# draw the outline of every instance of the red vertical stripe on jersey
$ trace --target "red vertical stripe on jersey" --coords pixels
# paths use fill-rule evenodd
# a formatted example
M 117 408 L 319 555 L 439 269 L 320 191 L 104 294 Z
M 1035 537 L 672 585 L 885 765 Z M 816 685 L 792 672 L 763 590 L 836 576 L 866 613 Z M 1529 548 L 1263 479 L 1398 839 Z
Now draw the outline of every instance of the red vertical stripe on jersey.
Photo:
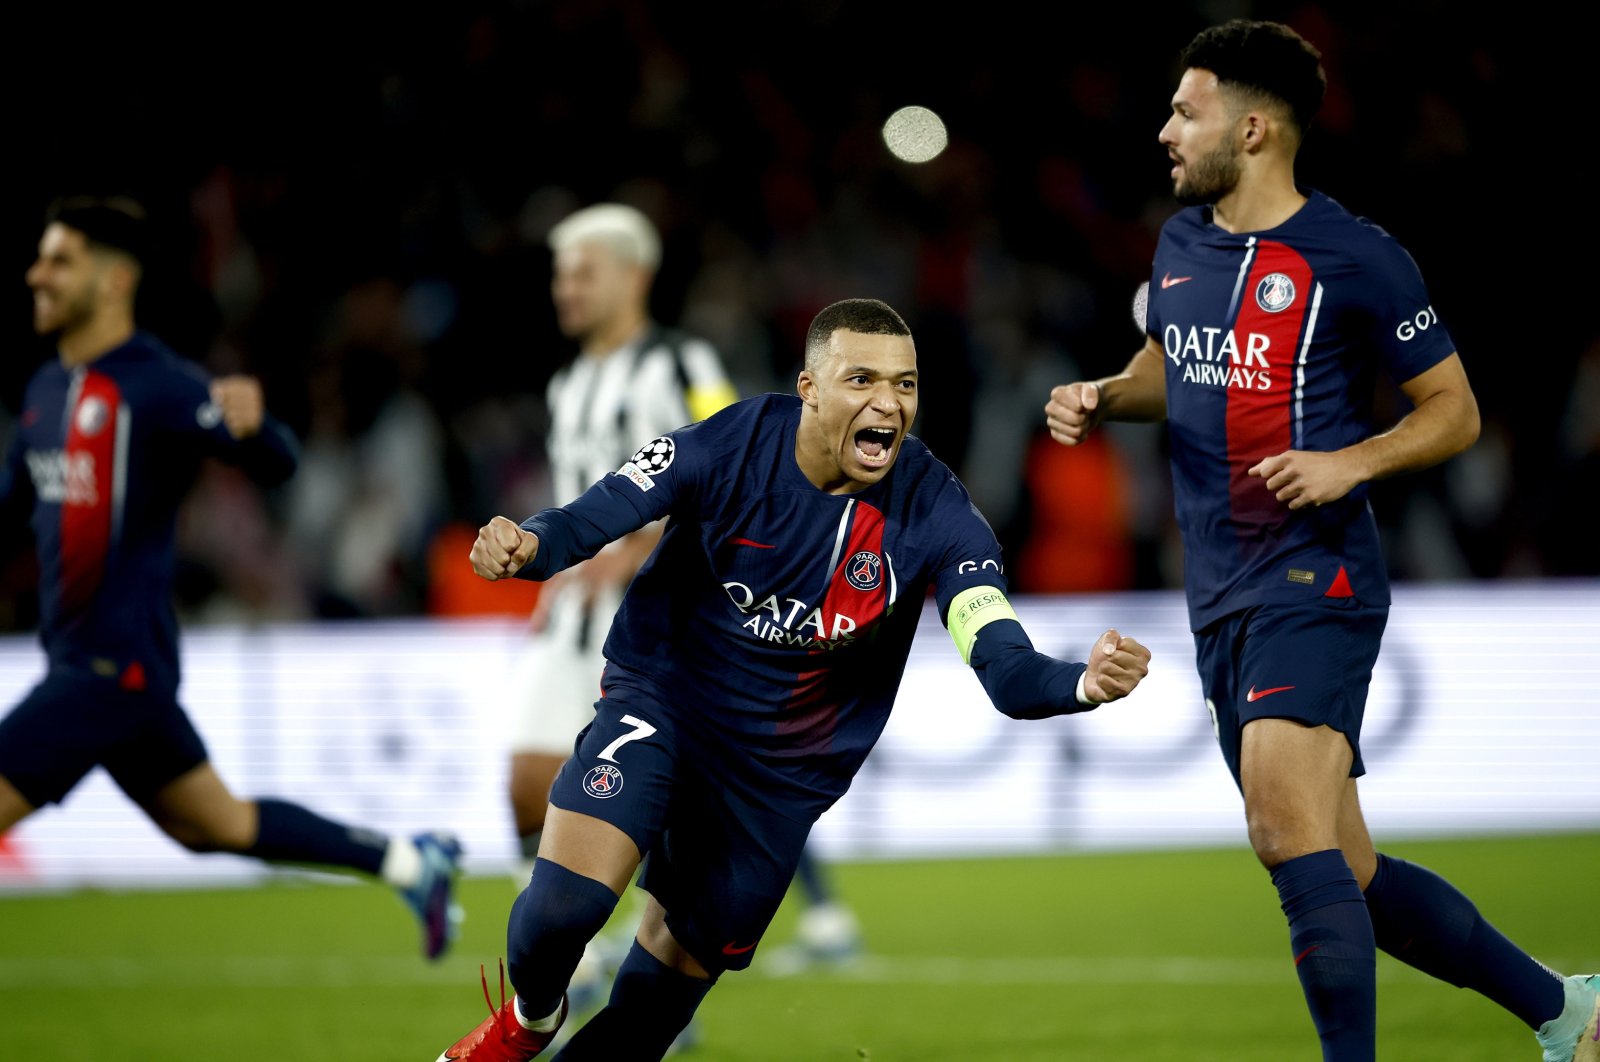
M 882 613 L 886 599 L 885 580 L 882 552 L 882 541 L 885 521 L 882 513 L 873 507 L 859 502 L 855 505 L 852 523 L 844 549 L 830 579 L 822 610 L 825 621 L 837 625 L 836 616 L 849 616 L 858 628 L 864 628 Z M 859 554 L 870 554 L 875 560 L 870 578 L 858 577 L 858 581 L 871 583 L 870 588 L 864 590 L 850 582 L 851 572 L 865 565 L 858 565 L 856 559 Z M 833 637 L 834 632 L 831 628 L 827 637 Z
M 92 371 L 86 372 L 70 410 L 64 450 L 66 488 L 60 514 L 62 574 L 61 603 L 64 614 L 77 613 L 87 606 L 101 583 L 110 546 L 115 509 L 121 500 L 115 497 L 119 416 L 124 415 L 119 388 L 109 376 Z
M 1249 476 L 1248 470 L 1263 459 L 1292 448 L 1292 422 L 1297 368 L 1302 328 L 1312 297 L 1312 271 L 1303 257 L 1284 244 L 1264 240 L 1258 244 L 1255 261 L 1241 293 L 1241 306 L 1233 328 L 1239 350 L 1232 363 L 1239 371 L 1235 379 L 1231 373 L 1227 389 L 1226 430 L 1233 518 L 1245 527 L 1281 524 L 1287 510 L 1266 487 L 1264 478 Z M 1293 300 L 1277 313 L 1265 309 L 1257 297 L 1265 281 L 1274 274 L 1283 274 L 1294 287 Z M 1251 335 L 1267 338 L 1267 349 L 1258 357 L 1250 353 Z
M 882 615 L 887 600 L 886 573 L 882 554 L 884 523 L 883 513 L 870 505 L 856 503 L 844 546 L 830 576 L 821 611 L 821 621 L 829 627 L 821 637 L 827 639 L 865 629 Z M 803 736 L 800 753 L 824 750 L 834 731 L 838 703 L 827 687 L 831 669 L 822 668 L 797 674 L 793 690 L 777 727 L 778 734 Z M 853 570 L 857 572 L 856 583 L 870 583 L 866 589 L 853 584 L 850 577 Z M 876 563 L 855 560 L 860 554 L 871 554 Z M 870 579 L 861 577 L 867 567 L 875 574 Z M 847 627 L 837 617 L 847 617 L 851 626 Z

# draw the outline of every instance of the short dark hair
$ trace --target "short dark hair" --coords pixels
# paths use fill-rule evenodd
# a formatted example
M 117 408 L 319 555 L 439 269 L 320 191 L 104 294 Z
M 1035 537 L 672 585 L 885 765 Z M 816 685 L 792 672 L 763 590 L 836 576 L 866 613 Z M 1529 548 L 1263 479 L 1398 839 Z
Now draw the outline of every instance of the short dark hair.
M 826 307 L 815 316 L 808 330 L 805 347 L 805 367 L 812 370 L 817 367 L 833 333 L 841 329 L 871 335 L 911 336 L 910 330 L 901 316 L 887 304 L 879 300 L 866 298 L 852 298 L 836 302 Z
M 126 254 L 142 266 L 148 261 L 151 251 L 151 242 L 144 209 L 137 201 L 123 197 L 72 196 L 59 199 L 50 205 L 45 214 L 45 225 L 58 223 L 82 233 L 90 244 Z
M 1318 49 L 1288 26 L 1277 22 L 1234 19 L 1200 32 L 1181 53 L 1180 62 L 1183 69 L 1199 68 L 1214 73 L 1221 84 L 1268 96 L 1286 104 L 1301 135 L 1310 128 L 1326 93 L 1326 79 Z

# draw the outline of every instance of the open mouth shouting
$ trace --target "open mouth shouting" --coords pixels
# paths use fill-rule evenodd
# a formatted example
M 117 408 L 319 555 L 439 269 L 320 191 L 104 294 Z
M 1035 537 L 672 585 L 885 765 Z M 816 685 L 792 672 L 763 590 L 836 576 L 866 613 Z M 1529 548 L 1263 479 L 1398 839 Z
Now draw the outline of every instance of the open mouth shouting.
M 898 433 L 893 428 L 883 427 L 869 427 L 858 430 L 855 434 L 854 441 L 856 456 L 868 468 L 883 468 L 890 462 Z

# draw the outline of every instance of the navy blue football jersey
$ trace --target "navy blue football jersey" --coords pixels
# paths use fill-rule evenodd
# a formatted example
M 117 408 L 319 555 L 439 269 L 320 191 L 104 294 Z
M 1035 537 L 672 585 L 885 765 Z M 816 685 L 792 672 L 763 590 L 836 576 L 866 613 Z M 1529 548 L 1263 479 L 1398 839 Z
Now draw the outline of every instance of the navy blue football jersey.
M 942 618 L 954 596 L 972 587 L 1005 587 L 999 543 L 955 475 L 916 438 L 907 436 L 890 474 L 860 493 L 833 495 L 816 488 L 802 473 L 793 454 L 802 406 L 798 397 L 770 394 L 735 403 L 708 419 L 648 443 L 627 463 L 564 510 L 546 510 L 521 525 L 541 537 L 539 553 L 518 575 L 543 579 L 640 525 L 667 516 L 665 536 L 630 586 L 606 642 L 607 679 L 644 683 L 677 712 L 677 722 L 738 751 L 780 791 L 825 805 L 843 793 L 888 720 L 924 600 L 932 588 Z
M 1320 595 L 1355 597 L 1368 604 L 1387 605 L 1390 591 L 1365 484 L 1334 504 L 1292 511 L 1247 470 L 1261 460 L 1288 450 L 1333 451 L 1371 437 L 1375 385 L 1380 367 L 1397 383 L 1408 381 L 1454 353 L 1454 344 L 1435 313 L 1415 262 L 1390 234 L 1313 190 L 1303 208 L 1272 230 L 1234 235 L 1213 224 L 1209 207 L 1188 207 L 1165 223 L 1155 256 L 1145 328 L 1166 354 L 1166 394 L 1177 517 L 1184 542 L 1185 580 L 1191 623 L 1196 631 L 1225 614 L 1260 603 L 1298 601 Z
M 118 680 L 127 689 L 175 693 L 179 682 L 177 622 L 170 597 L 175 561 L 174 533 L 177 508 L 206 455 L 238 464 L 259 481 L 270 484 L 286 479 L 296 466 L 297 447 L 288 429 L 269 417 L 257 435 L 240 442 L 229 433 L 210 397 L 206 374 L 147 333 L 137 332 L 128 342 L 84 366 L 69 370 L 53 357 L 32 376 L 0 479 L 0 505 L 7 513 L 29 505 L 40 565 L 41 638 L 51 665 L 73 667 Z

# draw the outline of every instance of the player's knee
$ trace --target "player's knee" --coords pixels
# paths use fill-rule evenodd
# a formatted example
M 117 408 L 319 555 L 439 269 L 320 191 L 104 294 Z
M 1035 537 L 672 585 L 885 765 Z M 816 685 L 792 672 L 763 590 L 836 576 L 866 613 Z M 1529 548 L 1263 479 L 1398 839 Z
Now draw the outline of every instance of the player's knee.
M 1263 867 L 1270 870 L 1292 857 L 1285 854 L 1287 847 L 1283 842 L 1282 836 L 1267 824 L 1252 817 L 1248 826 L 1248 837 L 1252 848 Z
M 1319 837 L 1319 831 L 1295 817 L 1271 811 L 1254 810 L 1247 815 L 1248 837 L 1258 859 L 1266 869 L 1271 870 L 1293 858 L 1338 846 L 1329 838 Z

